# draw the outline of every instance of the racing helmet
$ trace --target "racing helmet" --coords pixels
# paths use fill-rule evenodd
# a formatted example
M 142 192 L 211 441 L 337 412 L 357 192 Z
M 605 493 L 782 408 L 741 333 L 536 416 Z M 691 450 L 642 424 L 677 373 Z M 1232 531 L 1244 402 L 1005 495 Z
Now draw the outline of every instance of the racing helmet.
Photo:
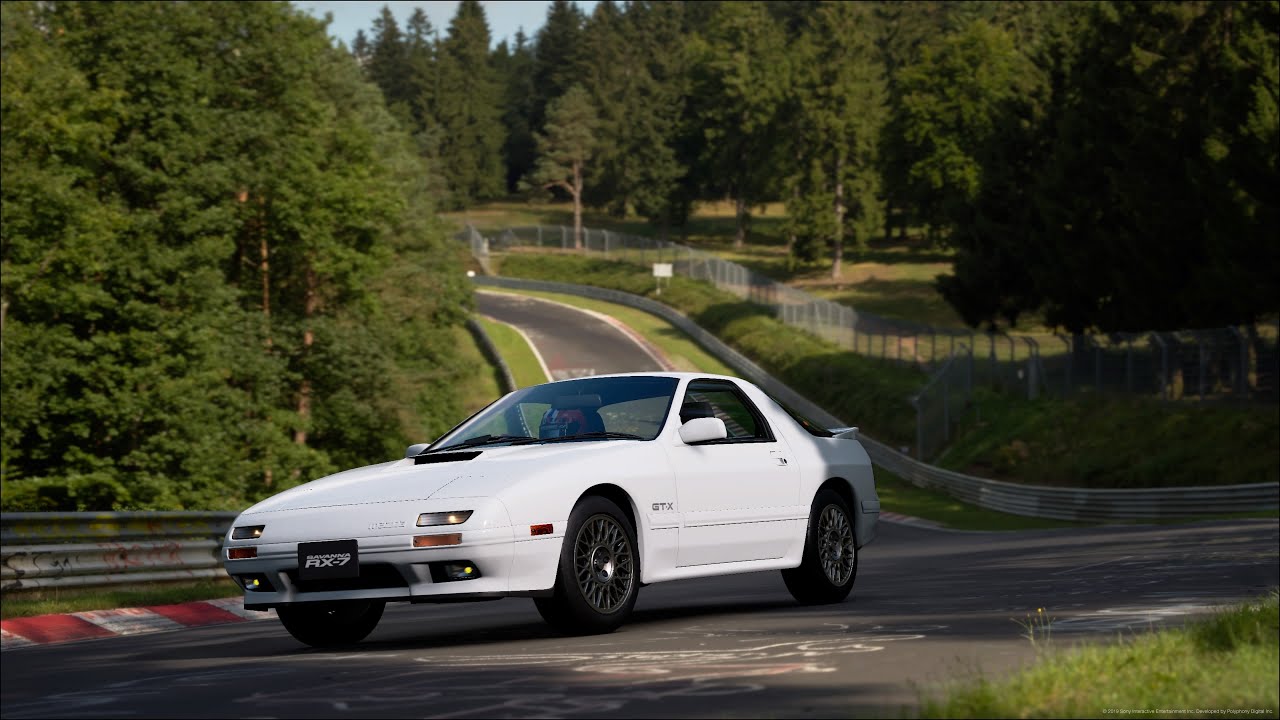
M 585 431 L 587 426 L 587 420 L 583 410 L 576 408 L 563 409 L 551 408 L 544 413 L 539 425 L 539 439 L 545 439 L 575 435 Z

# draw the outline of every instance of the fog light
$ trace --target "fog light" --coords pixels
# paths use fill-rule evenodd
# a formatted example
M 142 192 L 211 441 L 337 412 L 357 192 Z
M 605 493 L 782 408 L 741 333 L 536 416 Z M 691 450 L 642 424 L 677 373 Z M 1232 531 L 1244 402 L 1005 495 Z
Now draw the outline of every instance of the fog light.
M 429 563 L 433 582 L 439 583 L 475 579 L 481 577 L 479 569 L 470 560 L 458 561 Z
M 248 559 L 256 558 L 257 547 L 234 547 L 227 549 L 227 556 L 229 560 Z
M 274 591 L 273 586 L 269 583 L 264 575 L 258 574 L 234 576 L 246 591 L 257 592 L 269 592 Z
M 417 548 L 447 546 L 456 545 L 461 544 L 462 533 L 450 533 L 447 534 L 413 536 L 413 547 Z

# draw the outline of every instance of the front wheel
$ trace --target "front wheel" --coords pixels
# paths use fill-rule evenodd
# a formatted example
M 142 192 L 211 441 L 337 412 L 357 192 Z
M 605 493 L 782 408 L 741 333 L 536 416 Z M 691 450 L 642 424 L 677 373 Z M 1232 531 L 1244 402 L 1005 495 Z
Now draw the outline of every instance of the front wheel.
M 385 601 L 363 601 L 317 602 L 282 606 L 277 609 L 278 616 L 286 629 L 296 640 L 313 647 L 322 648 L 355 644 L 370 634 L 379 622 L 385 607 Z
M 838 493 L 825 488 L 817 493 L 812 507 L 801 566 L 782 571 L 784 582 L 795 599 L 803 604 L 824 604 L 840 602 L 848 596 L 853 586 L 857 568 L 857 552 L 848 505 Z
M 639 566 L 635 531 L 628 517 L 611 501 L 602 497 L 588 497 L 581 501 L 571 513 L 562 547 L 553 596 L 534 599 L 538 611 L 551 626 L 563 633 L 579 635 L 611 633 L 627 619 L 637 599 L 639 582 Z

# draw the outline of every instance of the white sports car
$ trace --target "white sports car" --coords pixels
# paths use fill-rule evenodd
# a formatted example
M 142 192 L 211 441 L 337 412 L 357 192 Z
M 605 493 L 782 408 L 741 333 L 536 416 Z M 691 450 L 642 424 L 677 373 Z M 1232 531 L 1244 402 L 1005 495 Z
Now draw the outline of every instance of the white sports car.
M 627 618 L 643 585 L 667 580 L 779 569 L 791 594 L 801 603 L 832 603 L 846 599 L 855 580 L 858 550 L 873 539 L 879 508 L 870 462 L 853 428 L 827 431 L 784 407 L 755 386 L 737 378 L 686 373 L 647 373 L 579 378 L 524 388 L 502 397 L 429 445 L 411 445 L 403 459 L 339 473 L 280 493 L 241 513 L 224 543 L 226 571 L 244 588 L 247 609 L 276 609 L 285 628 L 303 644 L 327 646 L 358 642 L 376 627 L 387 601 L 438 602 L 528 596 L 551 626 L 572 634 L 611 632 Z

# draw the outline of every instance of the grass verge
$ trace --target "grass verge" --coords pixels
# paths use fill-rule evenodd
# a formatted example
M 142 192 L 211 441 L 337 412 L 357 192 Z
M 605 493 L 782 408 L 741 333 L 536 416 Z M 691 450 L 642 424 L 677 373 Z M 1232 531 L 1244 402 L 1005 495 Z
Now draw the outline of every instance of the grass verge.
M 1110 645 L 1089 645 L 1061 651 L 1054 649 L 1051 636 L 1037 664 L 996 682 L 984 679 L 945 690 L 942 697 L 922 699 L 920 716 L 932 718 L 1068 717 L 1103 717 L 1121 710 L 1144 717 L 1193 717 L 1253 714 L 1275 717 L 1280 706 L 1280 611 L 1274 590 L 1268 597 L 1221 611 L 1212 617 L 1180 628 L 1141 634 Z
M 459 350 L 459 358 L 463 366 L 475 369 L 459 383 L 459 393 L 465 415 L 469 416 L 502 395 L 497 370 L 483 354 L 471 333 L 466 327 L 460 326 L 454 329 L 456 343 Z
M 173 583 L 145 583 L 143 587 L 128 590 L 95 588 L 81 588 L 49 589 L 6 593 L 0 606 L 0 618 L 6 619 L 59 613 L 172 604 L 242 595 L 243 591 L 229 577 Z
M 480 316 L 479 321 L 494 344 L 499 354 L 506 362 L 518 387 L 526 387 L 549 382 L 548 378 L 530 345 L 520 333 L 512 326 Z
M 1272 404 L 1170 403 L 1153 398 L 1101 395 L 1078 395 L 1065 399 L 1013 400 L 988 390 L 979 390 L 950 448 L 934 462 L 938 465 L 984 477 L 1050 485 L 1130 488 L 1280 482 L 1280 417 Z

